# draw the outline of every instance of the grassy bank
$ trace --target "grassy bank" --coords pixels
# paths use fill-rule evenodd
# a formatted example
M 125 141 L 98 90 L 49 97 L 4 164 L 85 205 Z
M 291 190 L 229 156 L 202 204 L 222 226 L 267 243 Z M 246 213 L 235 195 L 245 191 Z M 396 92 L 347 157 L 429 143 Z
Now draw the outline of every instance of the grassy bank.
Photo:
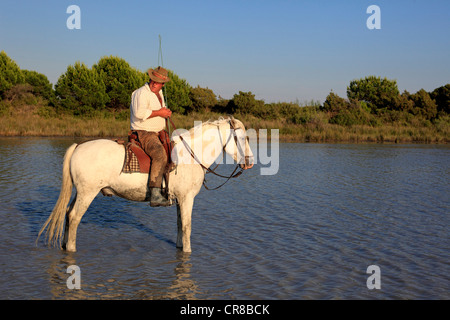
M 115 137 L 126 136 L 129 129 L 129 123 L 123 120 L 118 120 L 113 117 L 100 119 L 94 118 L 84 118 L 67 115 L 61 115 L 57 117 L 43 117 L 33 113 L 24 113 L 0 117 L 0 135 L 5 136 L 62 136 L 85 137 Z
M 247 128 L 253 128 L 259 133 L 259 129 L 267 129 L 269 136 L 272 129 L 278 129 L 280 141 L 285 142 L 349 142 L 353 143 L 372 142 L 413 143 L 448 143 L 450 134 L 450 119 L 446 118 L 434 124 L 426 123 L 419 123 L 415 126 L 394 122 L 376 126 L 359 125 L 347 126 L 332 124 L 318 120 L 303 124 L 296 124 L 290 123 L 284 119 L 274 120 L 265 120 L 249 115 L 234 115 L 238 119 L 244 122 Z M 0 117 L 0 136 L 61 136 L 84 137 L 126 137 L 129 130 L 129 124 L 128 111 L 116 112 L 102 112 L 90 117 L 79 117 L 69 114 L 50 112 L 48 108 L 36 106 L 24 106 L 3 113 Z M 218 118 L 223 115 L 216 113 L 194 113 L 187 115 L 174 114 L 172 118 L 177 128 L 189 129 L 194 125 L 194 121 L 204 121 Z

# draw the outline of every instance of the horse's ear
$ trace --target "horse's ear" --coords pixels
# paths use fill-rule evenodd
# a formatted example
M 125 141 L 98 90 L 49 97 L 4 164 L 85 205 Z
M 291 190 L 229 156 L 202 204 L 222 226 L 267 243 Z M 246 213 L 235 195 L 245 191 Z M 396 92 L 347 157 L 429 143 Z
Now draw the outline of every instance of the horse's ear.
M 228 115 L 228 116 L 233 127 L 236 127 L 237 123 L 236 124 L 236 119 L 232 116 L 234 115 Z

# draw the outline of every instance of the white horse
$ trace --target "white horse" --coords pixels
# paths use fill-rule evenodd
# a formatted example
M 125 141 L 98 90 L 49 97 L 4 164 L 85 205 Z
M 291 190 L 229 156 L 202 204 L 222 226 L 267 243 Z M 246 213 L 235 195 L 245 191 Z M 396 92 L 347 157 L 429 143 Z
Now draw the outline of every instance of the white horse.
M 104 195 L 114 195 L 134 201 L 149 201 L 149 191 L 147 186 L 148 174 L 136 173 L 121 173 L 124 164 L 125 148 L 114 141 L 105 139 L 98 139 L 79 144 L 74 144 L 67 149 L 63 163 L 62 185 L 59 197 L 51 214 L 39 232 L 38 239 L 44 230 L 48 228 L 46 233 L 49 243 L 58 244 L 64 249 L 72 252 L 76 252 L 76 238 L 77 228 L 84 214 L 100 190 Z M 169 197 L 177 200 L 177 222 L 178 230 L 176 246 L 186 252 L 191 252 L 190 238 L 191 232 L 191 217 L 194 199 L 200 190 L 204 180 L 205 168 L 209 168 L 224 150 L 228 154 L 245 170 L 253 167 L 253 155 L 248 142 L 245 128 L 241 121 L 232 117 L 204 123 L 178 135 L 173 134 L 171 139 L 175 142 L 172 157 L 177 167 L 170 173 L 168 189 Z M 73 184 L 76 189 L 76 194 L 69 207 L 68 206 L 71 197 Z M 62 239 L 62 231 L 64 227 L 64 236 Z

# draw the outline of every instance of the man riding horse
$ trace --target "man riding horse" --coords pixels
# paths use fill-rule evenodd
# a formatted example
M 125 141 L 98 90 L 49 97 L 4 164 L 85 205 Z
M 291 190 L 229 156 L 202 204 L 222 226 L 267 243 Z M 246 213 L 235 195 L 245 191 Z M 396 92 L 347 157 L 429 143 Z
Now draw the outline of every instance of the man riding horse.
M 158 135 L 159 132 L 165 129 L 166 125 L 165 119 L 171 116 L 172 112 L 165 105 L 162 89 L 166 82 L 170 81 L 167 70 L 161 67 L 154 69 L 149 69 L 148 72 L 150 79 L 146 84 L 133 92 L 131 97 L 130 114 L 131 130 L 137 133 L 138 139 L 144 150 L 151 157 L 151 167 L 148 182 L 148 186 L 151 191 L 150 205 L 153 207 L 164 206 L 170 206 L 169 200 L 162 195 L 162 182 L 164 171 L 168 161 L 167 155 Z

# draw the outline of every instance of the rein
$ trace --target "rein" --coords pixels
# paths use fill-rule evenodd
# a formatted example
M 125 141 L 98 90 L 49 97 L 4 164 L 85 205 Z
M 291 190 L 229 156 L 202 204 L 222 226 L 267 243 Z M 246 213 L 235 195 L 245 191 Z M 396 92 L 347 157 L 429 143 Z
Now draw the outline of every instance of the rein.
M 219 177 L 227 179 L 226 181 L 217 187 L 213 188 L 209 188 L 206 184 L 206 179 L 204 178 L 203 184 L 206 189 L 209 190 L 214 190 L 218 189 L 228 182 L 230 179 L 239 177 L 243 172 L 245 170 L 242 168 L 240 168 L 240 171 L 236 172 L 239 168 L 239 164 L 237 164 L 234 170 L 229 176 L 225 176 L 215 172 L 215 170 L 218 166 L 218 165 L 213 169 L 206 167 L 202 164 L 200 160 L 198 160 L 193 151 L 188 144 L 181 135 L 179 137 L 190 154 L 193 159 L 208 173 L 211 173 Z M 234 138 L 236 145 L 236 147 L 238 147 L 237 138 L 235 131 L 236 130 L 230 120 L 229 125 L 230 123 L 230 128 L 233 129 L 234 134 Z M 176 128 L 171 118 L 169 117 L 170 122 L 175 131 L 177 129 Z M 224 144 L 223 150 L 224 150 L 228 142 L 228 141 Z
M 208 188 L 206 184 L 206 180 L 204 177 L 203 183 L 204 187 L 208 190 L 215 190 L 221 187 L 226 183 L 232 178 L 236 178 L 242 174 L 244 170 L 243 168 L 240 168 L 240 171 L 236 172 L 239 168 L 239 164 L 237 164 L 233 172 L 229 176 L 225 176 L 217 173 L 214 169 L 217 169 L 218 165 L 213 169 L 208 168 L 203 165 L 196 157 L 193 151 L 188 144 L 181 135 L 179 137 L 184 144 L 186 148 L 189 152 L 194 160 L 208 173 L 211 173 L 217 176 L 227 179 L 224 183 L 215 188 Z M 169 135 L 170 133 L 169 121 L 172 126 L 173 131 L 177 130 L 170 116 L 164 120 L 165 122 Z M 159 58 L 161 58 L 161 64 L 163 67 L 163 61 L 161 39 L 161 35 L 159 35 L 159 42 L 158 63 L 159 66 Z M 234 138 L 237 148 L 239 148 L 238 145 L 237 136 L 235 132 L 235 129 L 230 119 L 229 125 L 231 129 L 233 129 L 234 134 Z M 163 87 L 164 95 L 164 99 L 166 99 L 166 94 L 165 87 Z M 224 151 L 228 141 L 224 145 L 223 149 Z

